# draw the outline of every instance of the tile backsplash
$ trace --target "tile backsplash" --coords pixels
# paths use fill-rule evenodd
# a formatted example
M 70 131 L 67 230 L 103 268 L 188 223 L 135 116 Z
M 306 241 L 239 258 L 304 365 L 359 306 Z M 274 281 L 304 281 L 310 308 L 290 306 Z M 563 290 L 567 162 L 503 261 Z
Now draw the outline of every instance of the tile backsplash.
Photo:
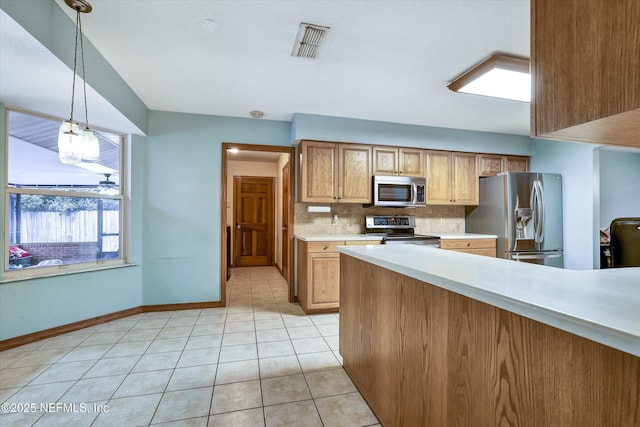
M 294 220 L 295 234 L 304 235 L 330 235 L 359 234 L 364 232 L 364 219 L 365 215 L 377 214 L 382 215 L 412 215 L 416 217 L 416 234 L 426 234 L 439 232 L 444 233 L 461 233 L 465 231 L 465 206 L 429 206 L 421 208 L 400 209 L 396 208 L 365 207 L 357 204 L 331 204 L 331 213 L 308 213 L 308 206 L 315 206 L 319 204 L 309 203 L 295 203 Z M 337 215 L 337 223 L 333 223 L 333 215 Z

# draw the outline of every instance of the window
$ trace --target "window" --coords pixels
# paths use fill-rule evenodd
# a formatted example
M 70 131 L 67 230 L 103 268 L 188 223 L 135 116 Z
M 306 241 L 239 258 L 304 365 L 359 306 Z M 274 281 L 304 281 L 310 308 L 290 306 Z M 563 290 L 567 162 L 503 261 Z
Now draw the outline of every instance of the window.
M 123 197 L 120 185 L 122 178 L 121 169 L 124 137 L 112 133 L 96 131 L 100 144 L 100 159 L 95 162 L 82 162 L 76 165 L 63 164 L 58 160 L 57 146 L 58 130 L 62 121 L 17 111 L 7 110 L 7 157 L 5 222 L 6 238 L 5 277 L 12 275 L 25 277 L 67 271 L 92 269 L 106 265 L 123 263 Z

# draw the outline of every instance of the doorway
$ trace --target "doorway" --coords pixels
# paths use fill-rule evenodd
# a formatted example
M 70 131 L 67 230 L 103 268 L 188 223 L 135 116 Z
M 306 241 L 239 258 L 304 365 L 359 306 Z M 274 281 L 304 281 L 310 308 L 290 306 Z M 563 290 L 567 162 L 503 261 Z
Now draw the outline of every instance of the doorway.
M 240 267 L 271 266 L 273 262 L 274 218 L 274 178 L 234 176 L 234 265 Z
M 272 256 L 271 264 L 280 267 L 283 276 L 287 282 L 289 291 L 288 302 L 295 302 L 294 285 L 293 250 L 293 231 L 294 185 L 294 167 L 291 167 L 291 162 L 295 157 L 295 147 L 226 143 L 222 143 L 221 194 L 221 247 L 220 252 L 221 266 L 229 265 L 234 262 L 234 254 L 239 246 L 233 241 L 235 232 L 237 228 L 235 220 L 235 203 L 234 199 L 235 189 L 235 175 L 246 177 L 257 175 L 266 176 L 254 170 L 249 170 L 244 173 L 236 173 L 234 169 L 240 162 L 247 169 L 250 161 L 255 161 L 265 157 L 278 158 L 274 162 L 273 176 L 277 176 L 276 183 L 273 191 L 276 195 L 275 201 L 275 227 L 272 227 L 273 239 L 271 246 L 277 251 Z M 226 275 L 223 267 L 220 274 L 221 291 L 221 303 L 226 306 Z M 230 151 L 235 151 L 239 150 L 239 154 Z M 228 247 L 232 252 L 227 253 Z M 230 240 L 227 244 L 227 235 Z M 233 263 L 233 267 L 239 266 Z

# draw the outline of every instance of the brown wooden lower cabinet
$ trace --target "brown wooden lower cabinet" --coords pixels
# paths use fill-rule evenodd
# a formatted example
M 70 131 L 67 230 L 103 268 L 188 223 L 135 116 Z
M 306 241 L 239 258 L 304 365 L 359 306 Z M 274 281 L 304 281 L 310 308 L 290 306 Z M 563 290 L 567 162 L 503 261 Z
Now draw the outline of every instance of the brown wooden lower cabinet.
M 341 255 L 340 318 L 340 352 L 344 360 L 344 368 L 383 426 L 452 426 L 613 427 L 640 425 L 640 358 L 524 317 L 345 255 Z
M 339 307 L 340 259 L 336 247 L 342 245 L 350 245 L 379 244 L 381 241 L 365 241 L 359 240 L 337 241 L 306 241 L 298 240 L 298 268 L 297 272 L 298 294 L 298 302 L 306 313 L 337 312 Z

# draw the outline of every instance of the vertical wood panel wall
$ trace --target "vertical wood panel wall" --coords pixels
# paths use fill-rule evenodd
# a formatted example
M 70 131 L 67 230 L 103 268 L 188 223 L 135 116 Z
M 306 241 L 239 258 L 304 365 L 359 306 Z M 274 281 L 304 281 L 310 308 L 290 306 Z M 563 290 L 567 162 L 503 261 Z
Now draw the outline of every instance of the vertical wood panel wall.
M 552 426 L 575 427 L 640 426 L 640 358 L 492 306 L 341 254 L 340 351 L 344 360 L 344 368 L 384 426 Z

